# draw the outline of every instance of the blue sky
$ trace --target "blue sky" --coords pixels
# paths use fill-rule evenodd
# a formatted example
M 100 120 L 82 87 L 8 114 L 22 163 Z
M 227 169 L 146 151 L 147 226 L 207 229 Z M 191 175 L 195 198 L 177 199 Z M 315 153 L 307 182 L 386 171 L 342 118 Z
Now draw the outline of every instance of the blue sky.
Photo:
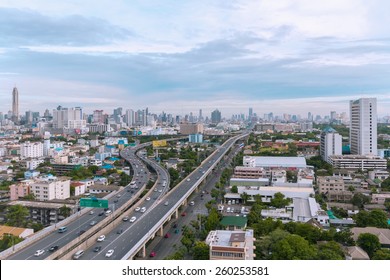
M 218 107 L 226 117 L 236 113 L 247 113 L 250 106 L 261 116 L 271 111 L 277 114 L 288 113 L 305 115 L 309 111 L 315 114 L 328 114 L 332 110 L 348 112 L 348 100 L 363 97 L 378 97 L 378 115 L 390 115 L 390 17 L 386 14 L 390 9 L 390 0 L 338 0 L 316 1 L 309 0 L 249 1 L 205 1 L 148 1 L 72 0 L 68 1 L 26 0 L 2 0 L 0 4 L 0 111 L 7 112 L 11 107 L 11 93 L 14 85 L 18 86 L 20 97 L 20 111 L 53 109 L 59 105 L 71 107 L 82 106 L 88 113 L 97 108 L 110 112 L 116 107 L 137 109 L 148 106 L 152 112 L 168 111 L 176 114 L 197 113 L 200 108 L 206 114 Z

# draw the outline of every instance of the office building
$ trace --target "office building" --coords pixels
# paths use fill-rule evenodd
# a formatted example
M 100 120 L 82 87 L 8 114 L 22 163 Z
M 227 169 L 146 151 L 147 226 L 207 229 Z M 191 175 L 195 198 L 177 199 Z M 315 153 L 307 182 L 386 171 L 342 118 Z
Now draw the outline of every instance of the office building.
M 14 87 L 12 94 L 12 121 L 16 123 L 19 121 L 19 96 L 18 91 L 16 87 Z
M 215 110 L 211 113 L 211 123 L 213 124 L 217 124 L 221 122 L 221 112 L 217 109 Z
M 340 156 L 335 155 L 335 156 L 329 156 L 330 162 L 328 163 L 332 164 L 333 168 L 338 169 L 362 170 L 366 170 L 370 169 L 377 170 L 387 170 L 387 160 L 383 159 L 378 156 L 372 156 L 350 155 L 338 155 Z
M 56 129 L 80 129 L 86 126 L 86 120 L 83 120 L 83 116 L 81 107 L 69 108 L 63 108 L 62 106 L 58 106 L 56 110 L 53 110 L 53 128 Z
M 377 155 L 377 105 L 376 98 L 363 98 L 356 100 L 350 100 L 350 140 L 351 154 L 364 155 Z
M 254 260 L 255 255 L 254 252 L 254 247 L 253 245 L 255 240 L 254 236 L 253 229 L 249 229 L 245 231 L 240 230 L 236 231 L 221 230 L 211 231 L 206 238 L 206 244 L 208 244 L 210 248 L 210 260 Z
M 321 134 L 320 147 L 320 154 L 323 160 L 329 163 L 330 163 L 330 161 L 329 157 L 335 155 L 342 155 L 342 136 L 336 132 L 333 128 L 329 127 L 328 127 L 323 130 Z
M 203 124 L 197 123 L 184 123 L 180 124 L 180 133 L 184 135 L 197 134 L 201 134 L 205 131 L 204 130 Z

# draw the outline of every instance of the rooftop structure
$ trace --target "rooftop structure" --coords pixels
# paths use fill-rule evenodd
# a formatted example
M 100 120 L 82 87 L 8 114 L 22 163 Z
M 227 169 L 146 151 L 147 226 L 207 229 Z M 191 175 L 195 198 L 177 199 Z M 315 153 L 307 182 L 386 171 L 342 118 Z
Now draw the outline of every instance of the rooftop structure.
M 261 167 L 273 169 L 274 168 L 283 168 L 294 169 L 305 168 L 307 167 L 306 163 L 306 159 L 302 157 L 273 157 L 253 156 L 245 156 L 243 160 L 243 164 L 244 166 L 253 167 Z

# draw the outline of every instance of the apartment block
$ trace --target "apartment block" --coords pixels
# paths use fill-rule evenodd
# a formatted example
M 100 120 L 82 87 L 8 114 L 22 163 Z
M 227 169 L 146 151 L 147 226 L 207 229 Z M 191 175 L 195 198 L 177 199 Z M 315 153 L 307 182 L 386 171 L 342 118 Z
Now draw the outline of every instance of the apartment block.
M 329 191 L 342 192 L 345 190 L 345 186 L 343 178 L 340 176 L 320 176 L 318 177 L 317 178 L 317 184 L 319 193 L 328 193 Z
M 43 143 L 39 142 L 35 142 L 31 143 L 29 142 L 25 142 L 20 145 L 20 155 L 22 159 L 29 158 L 36 158 L 43 157 Z
M 387 162 L 386 159 L 383 159 L 378 156 L 351 155 L 344 155 L 340 156 L 330 156 L 330 162 L 334 168 L 339 169 L 365 170 L 372 169 L 386 170 L 387 166 Z
M 31 193 L 35 194 L 36 199 L 42 201 L 46 201 L 56 199 L 66 199 L 70 197 L 70 177 L 51 177 L 46 179 L 42 179 L 36 182 L 31 185 Z

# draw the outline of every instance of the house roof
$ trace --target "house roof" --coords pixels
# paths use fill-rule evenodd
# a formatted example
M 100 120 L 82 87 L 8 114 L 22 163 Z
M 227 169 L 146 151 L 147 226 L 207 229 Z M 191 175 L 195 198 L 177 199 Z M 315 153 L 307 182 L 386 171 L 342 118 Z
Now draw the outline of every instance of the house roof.
M 351 231 L 353 234 L 353 239 L 356 240 L 357 240 L 360 234 L 365 233 L 369 233 L 375 235 L 379 238 L 379 242 L 383 245 L 390 245 L 390 229 L 381 228 L 371 227 L 362 228 L 358 227 L 354 227 L 356 228 L 352 228 Z
M 347 253 L 352 259 L 353 260 L 368 260 L 370 259 L 367 253 L 361 248 L 357 246 L 351 246 L 346 248 L 347 252 Z
M 12 234 L 12 235 L 20 237 L 22 234 L 26 229 L 26 228 L 13 227 L 9 226 L 2 225 L 1 227 L 0 225 L 0 239 L 4 238 L 3 237 L 3 235 Z
M 247 218 L 246 217 L 236 216 L 227 216 L 222 218 L 221 224 L 224 226 L 237 226 L 242 228 L 246 226 L 247 222 Z

